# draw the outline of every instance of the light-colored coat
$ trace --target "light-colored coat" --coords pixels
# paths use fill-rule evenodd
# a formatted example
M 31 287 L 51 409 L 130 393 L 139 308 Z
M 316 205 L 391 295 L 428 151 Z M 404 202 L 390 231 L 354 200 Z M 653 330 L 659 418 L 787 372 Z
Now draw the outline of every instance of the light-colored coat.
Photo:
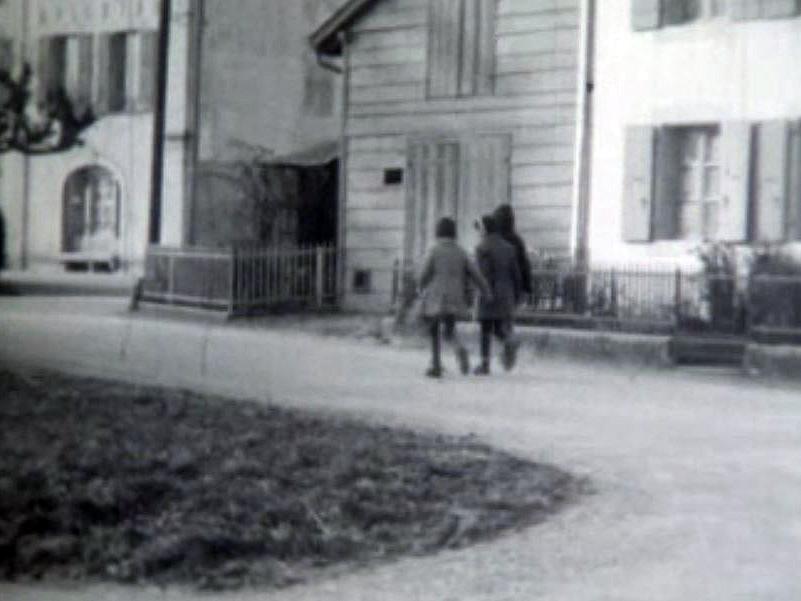
M 477 286 L 483 295 L 489 294 L 488 284 L 466 252 L 452 239 L 439 239 L 426 258 L 421 270 L 419 278 L 422 295 L 422 314 L 429 318 L 445 315 L 457 315 L 467 312 L 469 286 L 471 282 Z
M 522 291 L 522 277 L 520 271 L 515 248 L 498 234 L 490 234 L 478 246 L 476 250 L 477 261 L 480 271 L 489 285 L 491 292 L 491 297 L 484 296 L 479 300 L 478 309 L 478 320 L 507 320 L 513 317 L 517 303 L 520 299 Z

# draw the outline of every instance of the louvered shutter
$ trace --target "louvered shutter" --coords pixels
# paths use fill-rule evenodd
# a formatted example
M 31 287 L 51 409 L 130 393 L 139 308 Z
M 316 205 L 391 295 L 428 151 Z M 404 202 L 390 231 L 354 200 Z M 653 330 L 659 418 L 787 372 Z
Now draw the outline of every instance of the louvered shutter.
M 475 93 L 479 95 L 489 95 L 494 92 L 496 53 L 496 0 L 478 0 L 479 12 L 479 39 L 478 56 L 476 68 Z
M 687 2 L 687 0 L 662 0 L 662 19 L 665 24 L 681 24 L 697 18 L 697 12 L 701 9 L 698 3 Z
M 778 120 L 760 123 L 756 129 L 756 180 L 755 185 L 756 233 L 757 241 L 774 242 L 784 240 L 787 220 L 788 190 L 788 157 L 789 127 L 787 122 Z
M 97 39 L 97 48 L 96 52 L 97 62 L 97 86 L 95 102 L 94 103 L 95 111 L 98 116 L 108 113 L 109 109 L 110 81 L 110 74 L 111 70 L 110 61 L 111 55 L 109 34 L 100 34 Z
M 680 145 L 679 138 L 676 128 L 661 128 L 655 132 L 654 195 L 652 239 L 657 240 L 666 240 L 678 238 L 678 220 L 680 191 L 679 156 Z
M 428 83 L 428 95 L 435 98 L 454 97 L 459 93 L 459 56 L 461 49 L 462 28 L 461 23 L 461 0 L 431 0 L 429 14 Z
M 625 138 L 623 209 L 622 219 L 624 240 L 628 242 L 646 242 L 651 240 L 651 225 L 653 198 L 654 152 L 654 129 L 649 126 L 633 126 L 626 129 Z
M 738 243 L 747 240 L 748 231 L 749 172 L 751 148 L 751 125 L 746 122 L 731 122 L 723 124 L 721 130 L 722 162 L 721 201 L 719 215 L 718 240 Z
M 799 13 L 799 0 L 761 0 L 761 16 L 764 18 L 785 18 L 794 16 Z
M 140 77 L 138 95 L 138 106 L 143 110 L 152 110 L 154 106 L 156 77 L 158 34 L 154 31 L 149 31 L 141 33 L 140 60 L 140 68 L 139 73 Z
M 38 76 L 39 80 L 37 100 L 41 103 L 45 102 L 63 83 L 66 69 L 66 39 L 61 37 L 44 37 L 39 40 L 38 57 Z
M 631 0 L 631 14 L 632 28 L 636 31 L 650 30 L 659 28 L 660 24 L 661 3 L 660 0 Z
M 788 221 L 787 232 L 789 239 L 796 241 L 801 240 L 801 122 L 795 121 L 790 123 L 789 129 L 788 158 L 788 205 L 787 209 Z
M 78 56 L 77 93 L 75 99 L 76 108 L 79 114 L 88 109 L 91 103 L 94 62 L 93 57 L 93 35 L 81 35 L 78 39 Z
M 11 71 L 13 67 L 13 44 L 11 40 L 7 39 L 0 39 L 0 70 Z
M 746 20 L 759 18 L 760 14 L 760 5 L 762 0 L 728 0 L 728 14 L 732 20 Z

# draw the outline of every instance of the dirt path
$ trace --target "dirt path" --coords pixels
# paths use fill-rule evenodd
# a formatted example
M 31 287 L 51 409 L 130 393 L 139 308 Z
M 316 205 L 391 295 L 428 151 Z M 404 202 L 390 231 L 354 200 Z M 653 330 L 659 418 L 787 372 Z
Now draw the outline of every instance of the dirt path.
M 288 405 L 350 412 L 372 420 L 463 434 L 473 431 L 486 441 L 535 459 L 552 462 L 592 478 L 598 493 L 545 524 L 491 543 L 426 559 L 409 560 L 269 594 L 271 600 L 476 600 L 685 601 L 689 599 L 794 601 L 801 598 L 801 580 L 796 576 L 801 547 L 801 389 L 755 382 L 731 374 L 708 371 L 643 372 L 526 357 L 519 372 L 482 380 L 452 376 L 440 383 L 420 378 L 425 362 L 424 354 L 357 342 L 180 323 L 130 323 L 109 310 L 102 319 L 91 319 L 80 311 L 5 310 L 0 299 L 0 359 L 37 362 L 85 372 L 184 385 L 264 399 L 272 397 Z M 27 601 L 143 601 L 205 598 L 176 591 L 136 590 L 101 587 L 72 589 L 0 585 L 0 599 Z M 264 593 L 245 592 L 212 598 L 246 601 L 264 598 Z

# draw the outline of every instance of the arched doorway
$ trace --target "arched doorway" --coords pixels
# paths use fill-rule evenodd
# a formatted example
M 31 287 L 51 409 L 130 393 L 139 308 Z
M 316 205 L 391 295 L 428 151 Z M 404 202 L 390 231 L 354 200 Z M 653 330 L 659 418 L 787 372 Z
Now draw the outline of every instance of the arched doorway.
M 76 253 L 83 262 L 116 262 L 119 252 L 120 224 L 120 185 L 113 173 L 107 168 L 97 165 L 80 168 L 70 174 L 65 183 L 63 195 L 63 228 L 62 251 L 68 254 Z

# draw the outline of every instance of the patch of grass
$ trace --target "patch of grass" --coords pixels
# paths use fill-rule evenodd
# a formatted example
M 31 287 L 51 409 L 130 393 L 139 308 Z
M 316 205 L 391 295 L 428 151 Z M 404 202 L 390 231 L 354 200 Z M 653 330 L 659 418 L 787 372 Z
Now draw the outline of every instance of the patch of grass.
M 133 583 L 184 584 L 213 589 L 247 586 L 287 586 L 332 566 L 365 564 L 407 554 L 428 554 L 444 548 L 456 548 L 540 521 L 573 497 L 578 482 L 559 469 L 522 460 L 466 438 L 430 435 L 366 425 L 343 419 L 193 393 L 43 373 L 0 371 L 0 574 L 8 578 L 103 579 Z

